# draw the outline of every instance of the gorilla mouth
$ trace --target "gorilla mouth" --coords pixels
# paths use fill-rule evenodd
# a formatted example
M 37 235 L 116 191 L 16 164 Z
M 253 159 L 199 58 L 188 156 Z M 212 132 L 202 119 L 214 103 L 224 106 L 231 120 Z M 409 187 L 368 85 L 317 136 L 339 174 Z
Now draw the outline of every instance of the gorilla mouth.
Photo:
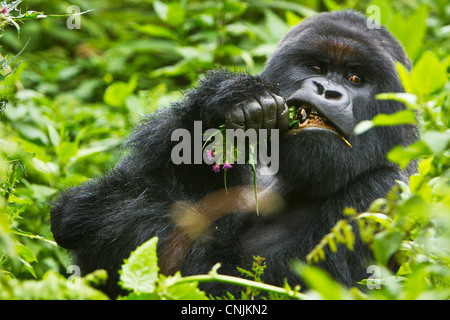
M 332 125 L 326 118 L 318 113 L 314 108 L 307 105 L 301 105 L 297 110 L 293 118 L 294 121 L 297 121 L 296 124 L 299 129 L 310 127 L 317 127 L 326 129 L 338 133 L 336 129 Z
M 290 108 L 290 119 L 291 117 L 290 131 L 293 133 L 306 129 L 317 129 L 330 131 L 335 134 L 339 136 L 348 146 L 352 147 L 351 145 L 344 137 L 334 125 L 325 117 L 318 112 L 314 107 L 310 105 L 305 103 L 301 103 L 300 106 Z

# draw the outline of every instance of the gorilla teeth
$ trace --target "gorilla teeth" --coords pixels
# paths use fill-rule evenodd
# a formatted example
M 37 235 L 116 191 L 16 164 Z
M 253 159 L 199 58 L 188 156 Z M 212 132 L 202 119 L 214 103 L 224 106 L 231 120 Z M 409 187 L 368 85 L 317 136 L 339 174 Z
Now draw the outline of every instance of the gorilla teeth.
M 304 107 L 300 107 L 297 111 L 294 117 L 294 120 L 299 120 L 299 123 L 302 124 L 309 119 L 312 120 L 320 121 L 324 122 L 327 120 L 320 115 L 316 113 L 311 112 L 312 110 L 309 113 Z
M 305 109 L 304 108 L 300 108 L 300 123 L 301 123 L 305 122 L 308 118 L 308 115 Z
M 305 108 L 301 107 L 297 110 L 297 111 L 294 117 L 294 120 L 298 120 L 301 125 L 303 123 L 310 118 L 308 113 L 307 112 Z

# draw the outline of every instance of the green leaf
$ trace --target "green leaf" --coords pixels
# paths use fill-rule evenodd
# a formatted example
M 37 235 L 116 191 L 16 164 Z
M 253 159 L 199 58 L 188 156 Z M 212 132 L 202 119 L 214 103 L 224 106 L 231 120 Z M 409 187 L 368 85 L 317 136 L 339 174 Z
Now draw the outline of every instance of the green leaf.
M 353 233 L 352 226 L 349 224 L 347 224 L 343 226 L 343 234 L 345 238 L 345 243 L 348 249 L 348 250 L 352 251 L 354 247 L 355 237 L 355 236 Z
M 418 62 L 414 67 L 411 74 L 411 79 L 416 91 L 417 92 L 424 95 L 430 94 L 439 90 L 443 88 L 447 81 L 447 72 L 445 66 L 440 61 L 436 55 L 430 51 L 426 51 L 422 56 Z
M 28 40 L 26 44 L 24 46 L 11 60 L 7 61 L 6 56 L 5 58 L 1 60 L 0 65 L 1 68 L 4 69 L 8 68 L 11 64 L 11 63 L 15 61 L 17 57 L 19 57 L 23 51 L 24 51 L 28 44 L 30 40 Z M 14 69 L 7 74 L 6 75 L 2 75 L 2 80 L 7 76 L 13 73 L 15 69 L 19 66 L 20 62 L 18 65 L 16 65 Z
M 248 5 L 247 3 L 240 1 L 232 0 L 228 0 L 224 2 L 224 6 L 223 10 L 233 15 L 234 16 L 238 16 L 242 15 L 245 11 L 247 9 Z
M 358 123 L 353 132 L 358 135 L 363 133 L 374 127 L 381 126 L 387 126 L 409 124 L 414 124 L 416 121 L 416 117 L 414 111 L 406 109 L 408 110 L 404 110 L 391 114 L 379 114 L 375 116 L 372 120 L 365 120 Z
M 271 8 L 273 9 L 288 10 L 299 14 L 305 17 L 314 16 L 317 12 L 307 6 L 287 1 L 279 1 L 281 0 L 273 1 L 267 1 L 253 0 L 249 1 L 251 7 Z
M 387 230 L 389 231 L 384 231 L 374 236 L 373 251 L 377 262 L 383 265 L 387 265 L 389 259 L 399 248 L 403 239 L 403 233 L 395 230 Z
M 109 299 L 105 294 L 89 286 L 90 283 L 94 282 L 98 282 L 105 279 L 105 274 L 104 270 L 98 270 L 93 273 L 88 275 L 84 278 L 80 278 L 79 287 L 75 288 L 70 288 L 68 285 L 68 280 L 63 276 L 53 271 L 47 271 L 44 275 L 42 279 L 38 281 L 34 280 L 25 280 L 13 279 L 7 282 L 7 286 L 3 287 L 3 283 L 0 283 L 0 299 L 15 300 L 97 300 L 101 299 L 104 300 Z
M 268 10 L 266 11 L 265 12 L 265 16 L 267 25 L 271 27 L 270 28 L 269 30 L 270 34 L 277 38 L 281 38 L 285 35 L 289 28 L 289 26 L 272 11 Z
M 327 243 L 330 249 L 330 250 L 332 253 L 336 253 L 337 251 L 337 247 L 336 243 L 332 237 L 328 237 L 327 239 Z
M 293 270 L 299 274 L 306 283 L 309 288 L 315 291 L 321 295 L 324 299 L 331 300 L 339 300 L 343 298 L 345 294 L 344 289 L 340 287 L 340 285 L 326 272 L 318 267 L 305 264 L 298 261 L 293 264 Z
M 17 254 L 20 260 L 23 264 L 25 269 L 31 274 L 32 274 L 34 278 L 37 278 L 33 267 L 31 264 L 32 262 L 36 262 L 38 261 L 36 257 L 32 251 L 27 247 L 20 243 L 16 243 L 15 248 Z
M 378 94 L 376 95 L 376 99 L 381 100 L 393 100 L 398 101 L 403 103 L 411 109 L 413 110 L 417 109 L 417 100 L 418 100 L 416 95 L 409 93 L 384 93 L 382 94 Z M 411 92 L 413 91 L 412 89 Z
M 166 19 L 165 21 L 171 25 L 176 26 L 181 25 L 185 22 L 186 16 L 186 12 L 182 5 L 181 4 L 176 2 L 173 2 L 168 5 L 167 10 Z
M 406 92 L 411 93 L 415 92 L 413 84 L 412 85 L 411 75 L 404 65 L 397 61 L 396 64 L 396 68 L 402 85 Z
M 371 2 L 370 1 L 370 5 L 374 5 L 381 9 L 379 11 L 383 13 L 381 14 L 380 15 L 380 22 L 385 26 L 389 26 L 393 18 L 394 11 L 393 10 L 388 0 L 375 0 Z
M 24 152 L 32 154 L 37 158 L 43 162 L 47 162 L 52 160 L 51 156 L 47 154 L 45 148 L 42 147 L 38 145 L 24 139 L 20 139 L 22 140 L 15 141 L 23 148 Z
M 394 125 L 413 124 L 416 122 L 416 118 L 415 113 L 411 110 L 404 110 L 391 114 L 379 114 L 375 116 L 372 120 L 374 126 L 390 126 Z
M 17 131 L 18 130 L 25 137 L 29 140 L 33 141 L 34 140 L 40 140 L 41 144 L 47 145 L 49 141 L 46 134 L 40 130 L 41 129 L 33 125 L 24 123 L 22 123 L 24 122 L 16 124 Z
M 87 148 L 79 149 L 77 153 L 74 157 L 71 158 L 70 164 L 72 165 L 77 162 L 78 162 L 94 155 L 105 151 L 112 148 L 120 145 L 122 140 L 113 138 L 111 139 L 102 141 L 100 144 Z
M 432 195 L 432 189 L 430 185 L 426 183 L 425 178 L 421 175 L 414 175 L 410 177 L 410 181 L 409 182 L 411 191 L 416 195 L 420 196 L 423 200 L 427 201 L 431 201 Z
M 132 27 L 138 31 L 147 34 L 151 36 L 169 39 L 173 40 L 177 38 L 176 37 L 173 32 L 173 31 L 167 28 L 160 26 L 152 24 L 141 25 L 137 24 L 133 24 Z
M 365 120 L 360 122 L 355 126 L 354 133 L 355 135 L 359 135 L 365 132 L 374 127 L 374 125 L 372 121 L 370 120 Z
M 294 26 L 301 22 L 302 20 L 303 19 L 294 13 L 290 11 L 286 11 L 285 15 L 286 19 L 287 22 L 289 26 Z
M 160 294 L 165 298 L 169 300 L 208 300 L 205 293 L 197 288 L 198 282 L 188 282 L 176 283 L 182 278 L 181 275 L 178 271 L 173 277 L 169 277 L 160 282 L 159 285 Z
M 16 227 L 11 227 L 11 230 L 13 230 L 13 233 L 22 236 L 27 237 L 31 239 L 37 239 L 45 242 L 51 245 L 56 247 L 57 246 L 56 242 L 49 240 L 41 236 L 32 234 L 32 233 L 24 231 L 21 230 Z
M 433 153 L 438 154 L 446 150 L 448 150 L 448 146 L 450 142 L 450 131 L 444 132 L 432 131 L 428 131 L 423 134 L 423 140 L 431 150 Z
M 55 150 L 59 160 L 60 167 L 62 168 L 67 164 L 68 164 L 71 158 L 77 155 L 78 151 L 78 144 L 74 142 L 64 141 L 58 145 Z
M 388 225 L 390 222 L 390 218 L 384 214 L 380 213 L 373 213 L 365 212 L 367 213 L 360 214 L 358 217 L 358 219 L 363 219 L 378 223 L 381 225 Z
M 157 255 L 156 251 L 158 238 L 154 237 L 149 240 L 137 248 L 124 263 L 120 272 L 120 283 L 123 288 L 128 289 L 137 293 L 152 293 L 155 289 L 155 283 L 158 279 L 158 273 L 159 269 L 157 263 Z
M 127 97 L 133 93 L 137 86 L 137 76 L 132 76 L 128 83 L 122 82 L 115 82 L 109 86 L 106 90 L 104 94 L 104 100 L 108 105 L 118 107 L 125 107 Z
M 341 10 L 342 9 L 340 5 L 336 2 L 333 0 L 324 0 L 323 2 L 328 11 L 330 11 Z
M 166 21 L 167 20 L 168 6 L 168 5 L 160 1 L 156 0 L 153 3 L 153 7 L 155 11 L 158 16 L 162 21 Z
M 415 59 L 422 48 L 427 28 L 426 21 L 428 14 L 428 7 L 425 5 L 421 5 L 411 14 L 405 18 L 403 17 L 401 13 L 397 11 L 393 13 L 392 17 L 388 25 L 388 29 L 398 38 L 405 48 L 408 55 L 411 59 Z
M 398 204 L 395 210 L 397 217 L 406 217 L 409 219 L 404 220 L 399 219 L 396 223 L 403 228 L 403 230 L 408 231 L 411 226 L 411 221 L 412 223 L 415 217 L 420 217 L 425 216 L 432 212 L 433 212 L 433 207 L 419 194 L 414 194 L 408 199 L 405 201 Z M 401 224 L 409 224 L 409 227 L 404 225 Z M 412 190 L 413 193 L 417 190 Z
M 53 146 L 57 147 L 59 145 L 60 141 L 60 137 L 58 133 L 52 124 L 48 123 L 50 124 L 47 124 L 48 134 L 51 142 Z
M 127 83 L 121 82 L 116 82 L 112 84 L 106 89 L 106 90 L 104 94 L 104 100 L 108 105 L 118 107 L 125 105 L 126 98 L 127 98 L 130 93 L 128 89 L 129 88 Z
M 39 201 L 40 202 L 44 202 L 48 201 L 50 197 L 58 192 L 58 190 L 54 188 L 45 185 L 35 184 L 31 184 L 27 183 L 26 185 L 29 190 L 33 192 L 33 198 Z
M 399 164 L 402 169 L 405 169 L 409 163 L 411 161 L 420 157 L 426 156 L 431 154 L 431 151 L 426 144 L 422 141 L 418 141 L 405 148 L 405 147 L 401 146 L 395 146 L 392 150 L 388 152 L 387 157 L 389 161 Z
M 35 271 L 32 265 L 24 259 L 20 257 L 18 259 L 22 262 L 23 266 L 25 269 L 26 270 L 35 278 L 37 278 Z

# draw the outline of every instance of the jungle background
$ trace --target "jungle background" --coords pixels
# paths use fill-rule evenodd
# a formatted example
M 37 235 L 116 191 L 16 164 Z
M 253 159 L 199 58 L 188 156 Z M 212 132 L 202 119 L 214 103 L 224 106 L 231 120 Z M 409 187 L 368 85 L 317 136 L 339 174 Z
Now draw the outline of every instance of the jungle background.
M 250 0 L 245 1 L 153 0 L 2 1 L 0 16 L 1 73 L 0 80 L 0 299 L 103 299 L 107 297 L 92 287 L 107 276 L 101 271 L 79 279 L 67 252 L 55 244 L 50 229 L 50 203 L 59 192 L 109 171 L 120 157 L 122 144 L 140 117 L 181 98 L 183 91 L 193 86 L 207 71 L 220 65 L 257 74 L 288 29 L 306 17 L 322 12 L 351 8 L 373 17 L 370 5 L 379 8 L 379 20 L 402 42 L 414 66 L 411 72 L 397 66 L 406 94 L 385 94 L 379 99 L 398 99 L 407 105 L 406 113 L 373 119 L 358 126 L 358 133 L 378 125 L 391 125 L 416 122 L 414 113 L 420 114 L 418 122 L 423 139 L 408 148 L 396 147 L 387 156 L 403 168 L 413 159 L 419 160 L 419 173 L 411 177 L 409 185 L 399 185 L 384 199 L 378 199 L 364 214 L 346 210 L 347 218 L 338 223 L 308 257 L 308 262 L 293 265 L 308 283 L 309 291 L 300 293 L 298 288 L 271 288 L 260 281 L 265 265 L 256 258 L 253 270 L 242 270 L 242 280 L 220 278 L 220 268 L 202 278 L 164 277 L 158 273 L 155 249 L 157 239 L 153 239 L 135 251 L 122 268 L 121 285 L 131 293 L 123 299 L 211 299 L 197 288 L 198 281 L 230 281 L 242 286 L 243 295 L 227 299 L 253 299 L 265 291 L 271 299 L 293 298 L 342 299 L 448 299 L 450 295 L 450 181 L 450 102 L 448 74 L 450 65 L 450 3 L 446 0 L 343 1 L 325 0 L 302 1 Z M 358 221 L 363 239 L 372 247 L 377 264 L 382 272 L 376 283 L 368 272 L 368 279 L 361 282 L 361 288 L 375 286 L 372 290 L 342 287 L 314 265 L 341 244 L 351 250 L 355 235 L 348 221 Z M 64 16 L 74 4 L 83 14 L 72 18 Z M 399 266 L 394 274 L 388 267 L 393 258 Z

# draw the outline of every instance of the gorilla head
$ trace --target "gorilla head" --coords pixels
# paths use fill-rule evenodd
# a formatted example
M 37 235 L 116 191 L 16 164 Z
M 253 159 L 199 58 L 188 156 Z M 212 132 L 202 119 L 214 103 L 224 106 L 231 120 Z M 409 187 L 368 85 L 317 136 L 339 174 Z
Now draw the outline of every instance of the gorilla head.
M 397 144 L 408 145 L 416 139 L 417 133 L 411 126 L 377 128 L 359 136 L 352 135 L 356 124 L 363 120 L 369 120 L 379 113 L 394 113 L 404 108 L 400 103 L 374 100 L 376 94 L 386 92 L 399 92 L 403 90 L 396 72 L 396 60 L 409 68 L 410 63 L 402 47 L 394 37 L 382 26 L 370 29 L 364 16 L 351 11 L 320 14 L 307 19 L 296 26 L 282 39 L 274 53 L 269 60 L 261 76 L 277 86 L 289 107 L 294 108 L 296 122 L 282 143 L 280 154 L 284 161 L 281 165 L 281 174 L 306 193 L 316 196 L 332 193 L 362 173 L 371 171 L 381 165 L 392 166 L 385 158 L 388 151 Z

